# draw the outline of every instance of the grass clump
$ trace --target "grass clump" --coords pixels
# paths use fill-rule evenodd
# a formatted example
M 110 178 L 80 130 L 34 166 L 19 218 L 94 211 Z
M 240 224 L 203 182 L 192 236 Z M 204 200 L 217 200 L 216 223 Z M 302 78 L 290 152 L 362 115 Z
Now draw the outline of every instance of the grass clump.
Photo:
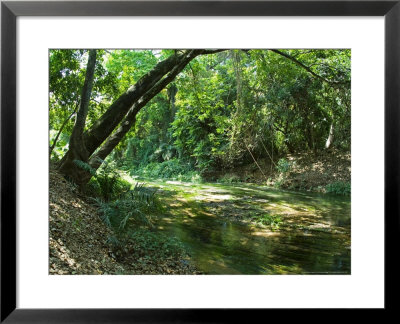
M 256 222 L 254 223 L 264 226 L 269 226 L 272 231 L 278 230 L 279 229 L 282 222 L 281 216 L 277 215 L 264 214 L 259 216 L 257 215 L 254 220 Z
M 236 183 L 240 182 L 240 178 L 237 175 L 233 174 L 226 174 L 218 180 L 220 181 L 218 182 L 225 183 Z
M 336 182 L 326 185 L 325 189 L 327 193 L 331 193 L 339 195 L 350 195 L 351 193 L 351 184 L 348 182 L 339 181 L 337 182 Z

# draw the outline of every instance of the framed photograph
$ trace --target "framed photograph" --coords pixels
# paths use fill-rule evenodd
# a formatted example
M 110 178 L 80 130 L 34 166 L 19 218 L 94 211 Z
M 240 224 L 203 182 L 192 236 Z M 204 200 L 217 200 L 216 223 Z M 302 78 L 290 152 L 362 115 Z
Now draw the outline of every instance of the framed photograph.
M 239 313 L 249 317 L 273 309 L 394 309 L 393 294 L 398 280 L 392 260 L 398 246 L 399 84 L 400 3 L 396 1 L 167 1 L 1 1 L 1 321 L 6 323 L 33 322 L 234 322 Z

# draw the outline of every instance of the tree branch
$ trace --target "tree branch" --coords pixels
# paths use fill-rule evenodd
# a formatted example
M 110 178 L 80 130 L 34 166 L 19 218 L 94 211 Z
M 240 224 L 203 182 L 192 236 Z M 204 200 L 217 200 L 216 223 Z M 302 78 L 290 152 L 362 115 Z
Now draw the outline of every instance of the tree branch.
M 73 112 L 65 119 L 58 132 L 49 150 L 49 156 L 51 156 L 52 152 L 54 150 L 54 146 L 55 147 L 59 137 L 62 132 L 62 131 L 68 122 L 71 118 L 76 112 L 79 106 L 79 101 L 78 101 Z
M 315 77 L 329 84 L 334 85 L 350 84 L 350 81 L 332 81 L 325 78 L 317 74 L 311 70 L 311 68 L 305 65 L 301 62 L 294 58 L 294 57 L 287 54 L 283 52 L 276 49 L 270 49 L 270 51 L 274 52 L 290 60 L 301 67 L 307 71 Z
M 147 103 L 170 83 L 185 67 L 192 59 L 199 55 L 197 50 L 192 50 L 185 54 L 184 59 L 169 72 L 163 79 L 159 81 L 137 101 L 132 106 L 116 132 L 110 136 L 102 146 L 90 159 L 90 163 L 91 167 L 96 169 L 100 166 L 102 162 L 111 152 L 135 123 L 137 114 Z

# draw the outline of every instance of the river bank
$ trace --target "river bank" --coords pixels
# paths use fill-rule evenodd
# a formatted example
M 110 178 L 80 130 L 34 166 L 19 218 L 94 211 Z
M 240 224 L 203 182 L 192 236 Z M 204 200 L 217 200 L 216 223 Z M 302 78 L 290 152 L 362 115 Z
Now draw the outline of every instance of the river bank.
M 238 166 L 230 170 L 226 170 L 209 172 L 205 172 L 204 177 L 206 181 L 213 181 L 225 183 L 233 183 L 237 182 L 265 184 L 274 187 L 285 189 L 305 191 L 320 192 L 324 193 L 329 191 L 329 186 L 337 184 L 341 184 L 350 186 L 351 178 L 351 156 L 350 152 L 343 152 L 331 149 L 327 151 L 309 152 L 303 152 L 294 154 L 290 154 L 273 160 L 263 158 L 243 166 Z
M 153 231 L 137 231 L 138 235 L 135 240 L 131 240 L 126 244 L 119 246 L 114 245 L 111 239 L 116 235 L 100 218 L 101 212 L 92 198 L 84 195 L 71 183 L 66 180 L 58 171 L 51 167 L 49 177 L 49 275 L 118 275 L 159 274 L 195 274 L 199 272 L 186 261 L 188 257 L 183 249 L 180 249 L 180 245 L 167 236 L 161 236 Z M 174 249 L 174 253 L 168 254 L 164 253 L 168 245 Z
M 117 250 L 110 239 L 114 234 L 100 218 L 100 211 L 90 198 L 81 194 L 75 186 L 65 180 L 57 171 L 52 169 L 50 173 L 50 274 L 263 274 L 350 273 L 350 197 L 308 192 L 298 192 L 273 188 L 263 184 L 233 183 L 197 183 L 174 181 L 158 181 L 146 179 L 132 178 L 126 173 L 121 173 L 122 177 L 133 186 L 138 182 L 155 191 L 161 207 L 150 216 L 153 229 L 146 231 L 137 231 L 136 240 Z M 166 239 L 159 240 L 159 234 Z

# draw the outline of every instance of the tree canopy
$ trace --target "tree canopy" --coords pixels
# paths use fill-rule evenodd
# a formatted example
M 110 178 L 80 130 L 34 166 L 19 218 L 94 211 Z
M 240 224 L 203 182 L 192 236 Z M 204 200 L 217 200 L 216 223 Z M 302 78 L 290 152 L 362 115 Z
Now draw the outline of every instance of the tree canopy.
M 152 163 L 177 163 L 182 167 L 202 173 L 217 169 L 226 169 L 251 162 L 257 157 L 272 158 L 289 152 L 325 150 L 333 146 L 341 150 L 350 150 L 350 111 L 351 51 L 347 49 L 294 49 L 208 50 L 204 49 L 188 50 L 107 50 L 58 49 L 49 51 L 50 68 L 49 101 L 51 159 L 59 161 L 59 169 L 76 182 L 83 184 L 90 180 L 92 170 L 96 170 L 107 159 L 111 159 L 121 166 L 129 169 L 142 168 Z M 84 87 L 89 82 L 91 62 L 93 66 L 91 91 Z M 85 95 L 90 97 L 86 111 L 82 112 Z M 75 161 L 82 161 L 88 166 L 84 171 Z M 83 147 L 88 154 L 78 153 Z M 79 134 L 81 140 L 73 144 Z

